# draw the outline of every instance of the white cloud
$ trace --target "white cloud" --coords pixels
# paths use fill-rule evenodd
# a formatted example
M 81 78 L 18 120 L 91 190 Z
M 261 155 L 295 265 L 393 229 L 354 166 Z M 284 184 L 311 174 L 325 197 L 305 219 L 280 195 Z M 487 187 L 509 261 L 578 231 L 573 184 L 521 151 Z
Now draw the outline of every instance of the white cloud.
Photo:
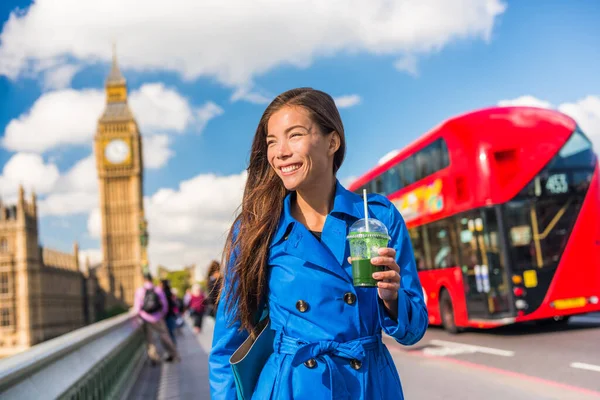
M 210 120 L 214 118 L 223 114 L 224 110 L 216 104 L 211 101 L 207 102 L 201 107 L 196 110 L 196 128 L 198 132 L 202 132 Z
M 106 0 L 99 2 L 84 2 L 77 0 L 38 0 L 25 11 L 13 12 L 4 26 L 0 40 L 0 73 L 13 78 L 74 62 L 87 65 L 110 60 L 110 44 L 113 38 L 118 38 L 120 61 L 123 67 L 141 70 L 166 70 L 178 72 L 186 79 L 208 76 L 216 77 L 219 81 L 236 87 L 246 84 L 254 77 L 282 65 L 302 68 L 311 64 L 315 58 L 345 52 L 359 52 L 383 55 L 421 54 L 438 50 L 452 42 L 467 38 L 489 40 L 494 24 L 507 7 L 501 0 L 330 0 L 290 0 L 283 3 L 273 0 L 258 0 L 250 4 L 244 0 L 227 0 L 201 3 L 195 0 L 174 0 L 166 10 L 162 0 L 146 0 L 142 8 L 135 0 Z
M 60 216 L 64 216 L 78 214 L 84 214 L 88 212 L 98 204 L 98 195 L 94 193 L 79 191 L 74 192 L 54 193 L 39 202 L 39 207 L 40 215 L 45 216 L 53 215 Z
M 86 259 L 88 259 L 90 263 L 90 266 L 94 266 L 96 264 L 101 262 L 103 257 L 100 249 L 79 249 L 79 255 L 80 269 L 84 270 L 83 269 L 86 263 Z
M 595 152 L 600 154 L 600 96 L 588 95 L 588 96 L 573 103 L 560 103 L 556 109 L 573 118 L 593 143 Z M 500 100 L 497 105 L 504 106 L 514 105 L 525 106 L 532 106 L 552 109 L 553 105 L 549 102 L 530 95 L 526 95 L 510 100 Z
M 539 99 L 533 96 L 529 95 L 525 95 L 514 99 L 506 100 L 502 100 L 498 102 L 498 106 L 526 106 L 544 108 L 548 108 L 548 109 L 552 108 L 551 103 Z
M 353 95 L 346 95 L 333 98 L 338 108 L 347 108 L 352 107 L 359 104 L 361 102 L 361 98 L 360 96 L 356 94 L 351 94 Z
M 149 246 L 149 258 L 152 265 L 179 266 L 196 263 L 199 267 L 215 258 L 219 260 L 228 229 L 233 221 L 237 209 L 240 204 L 247 175 L 245 171 L 240 174 L 231 176 L 199 175 L 189 180 L 180 182 L 178 189 L 161 189 L 151 196 L 145 199 L 145 215 L 147 216 L 150 239 Z M 99 216 L 91 216 L 88 225 L 90 233 L 97 233 L 95 218 L 99 221 Z
M 272 100 L 273 96 L 270 96 L 259 91 L 254 90 L 250 85 L 244 85 L 235 90 L 230 99 L 230 101 L 234 102 L 242 100 L 255 104 L 267 104 Z
M 65 64 L 52 69 L 47 70 L 44 75 L 44 80 L 43 85 L 45 90 L 54 89 L 61 89 L 65 88 L 69 86 L 74 76 L 82 67 L 70 64 Z
M 94 155 L 90 153 L 90 155 L 74 164 L 68 172 L 61 178 L 57 184 L 57 189 L 63 191 L 75 190 L 88 191 L 97 191 L 97 180 L 96 161 Z
M 166 130 L 180 133 L 184 131 L 193 118 L 193 112 L 188 100 L 172 89 L 166 88 L 163 83 L 151 83 L 143 85 L 138 91 L 132 93 L 130 97 L 131 110 L 139 121 L 142 132 L 147 133 L 153 133 Z
M 583 131 L 590 139 L 594 145 L 594 149 L 596 153 L 600 154 L 600 96 L 588 96 L 574 103 L 563 103 L 558 106 L 559 110 L 575 119 Z
M 397 155 L 400 151 L 398 148 L 387 153 L 379 159 L 378 164 L 379 165 L 383 164 L 391 159 Z
M 2 145 L 8 150 L 15 151 L 43 152 L 61 145 L 91 145 L 96 128 L 97 121 L 104 107 L 104 94 L 96 90 L 81 90 L 65 89 L 44 94 L 38 98 L 29 111 L 14 119 L 7 125 Z
M 105 106 L 105 95 L 103 91 L 88 89 L 79 91 L 71 89 L 64 89 L 43 94 L 34 104 L 28 112 L 11 121 L 7 126 L 2 144 L 7 149 L 13 151 L 25 151 L 41 153 L 65 145 L 80 145 L 91 146 L 97 127 L 97 122 Z M 151 135 L 157 133 L 181 133 L 190 128 L 202 131 L 210 119 L 222 114 L 223 110 L 217 105 L 210 101 L 197 108 L 193 108 L 187 99 L 173 89 L 165 87 L 162 83 L 149 83 L 142 86 L 130 96 L 131 107 L 144 135 Z
M 2 175 L 0 175 L 0 194 L 4 196 L 10 196 L 17 193 L 19 185 L 22 184 L 26 191 L 34 190 L 39 194 L 43 194 L 48 192 L 52 189 L 59 178 L 60 174 L 56 165 L 51 163 L 46 164 L 41 156 L 37 154 L 27 153 L 17 153 L 10 158 L 3 168 Z
M 403 55 L 395 61 L 394 66 L 397 70 L 405 72 L 413 76 L 418 76 L 417 61 L 417 57 L 413 54 L 407 54 Z
M 144 137 L 142 142 L 143 148 L 143 162 L 145 168 L 154 169 L 162 168 L 174 154 L 174 153 L 169 147 L 170 138 L 166 135 L 154 135 L 152 136 Z
M 92 210 L 89 215 L 87 223 L 88 233 L 92 238 L 100 238 L 102 231 L 101 220 L 101 216 L 100 209 L 97 207 Z
M 94 156 L 92 154 L 87 157 L 79 161 L 66 173 L 57 180 L 50 194 L 43 199 L 39 201 L 39 209 L 41 215 L 58 215 L 62 216 L 85 213 L 97 207 L 98 201 L 97 175 Z
M 347 188 L 359 177 L 355 176 L 348 176 L 350 177 L 342 178 L 340 179 L 340 183 L 346 188 Z

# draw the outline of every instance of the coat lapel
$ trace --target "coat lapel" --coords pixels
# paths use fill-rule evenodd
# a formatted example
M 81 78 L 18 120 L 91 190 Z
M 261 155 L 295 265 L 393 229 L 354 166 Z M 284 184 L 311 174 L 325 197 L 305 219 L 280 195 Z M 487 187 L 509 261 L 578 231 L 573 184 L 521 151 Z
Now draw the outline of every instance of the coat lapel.
M 351 278 L 342 266 L 342 263 L 338 261 L 338 257 L 344 258 L 345 247 L 338 249 L 339 243 L 339 239 L 333 243 L 330 238 L 329 241 L 334 249 L 334 251 L 330 250 L 329 246 L 319 242 L 302 224 L 296 223 L 293 228 L 286 242 L 285 252 L 301 259 L 333 274 L 346 281 L 351 281 Z M 331 236 L 325 233 L 325 228 L 323 237 Z M 339 237 L 345 236 L 342 232 Z M 343 242 L 342 246 L 346 246 Z

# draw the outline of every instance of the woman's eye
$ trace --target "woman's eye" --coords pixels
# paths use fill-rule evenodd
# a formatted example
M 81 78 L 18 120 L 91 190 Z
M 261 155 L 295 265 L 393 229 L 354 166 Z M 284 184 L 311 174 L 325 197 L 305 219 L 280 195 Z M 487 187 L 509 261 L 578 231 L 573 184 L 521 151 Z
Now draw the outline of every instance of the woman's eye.
M 290 136 L 291 138 L 297 136 L 302 136 L 302 134 L 300 133 L 292 133 Z

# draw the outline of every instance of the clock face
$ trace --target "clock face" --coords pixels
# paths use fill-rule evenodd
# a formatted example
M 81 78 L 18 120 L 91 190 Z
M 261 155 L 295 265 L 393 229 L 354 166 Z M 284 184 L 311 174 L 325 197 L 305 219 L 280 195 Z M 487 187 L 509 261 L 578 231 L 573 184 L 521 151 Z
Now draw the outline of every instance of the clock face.
M 114 139 L 109 142 L 105 147 L 105 156 L 108 161 L 113 164 L 120 164 L 127 160 L 129 156 L 130 150 L 128 143 L 121 139 Z

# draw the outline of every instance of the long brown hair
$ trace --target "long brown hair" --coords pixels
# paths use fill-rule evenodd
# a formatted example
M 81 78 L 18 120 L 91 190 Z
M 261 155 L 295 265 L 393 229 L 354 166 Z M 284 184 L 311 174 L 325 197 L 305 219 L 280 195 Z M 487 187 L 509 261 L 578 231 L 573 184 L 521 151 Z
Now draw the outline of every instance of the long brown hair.
M 259 306 L 266 295 L 269 246 L 273 235 L 277 228 L 283 207 L 283 201 L 288 192 L 268 161 L 266 140 L 268 121 L 273 114 L 285 106 L 299 106 L 309 112 L 310 117 L 324 135 L 336 131 L 340 138 L 340 147 L 334 155 L 333 170 L 334 175 L 342 164 L 345 154 L 345 138 L 343 124 L 333 98 L 324 92 L 308 88 L 297 88 L 285 92 L 276 97 L 265 110 L 259 122 L 253 141 L 248 169 L 248 175 L 242 201 L 241 210 L 229 232 L 223 255 L 223 263 L 226 267 L 225 278 L 228 282 L 226 296 L 226 309 L 229 314 L 234 313 L 233 321 L 239 321 L 241 325 L 240 330 L 245 330 L 253 336 Z

